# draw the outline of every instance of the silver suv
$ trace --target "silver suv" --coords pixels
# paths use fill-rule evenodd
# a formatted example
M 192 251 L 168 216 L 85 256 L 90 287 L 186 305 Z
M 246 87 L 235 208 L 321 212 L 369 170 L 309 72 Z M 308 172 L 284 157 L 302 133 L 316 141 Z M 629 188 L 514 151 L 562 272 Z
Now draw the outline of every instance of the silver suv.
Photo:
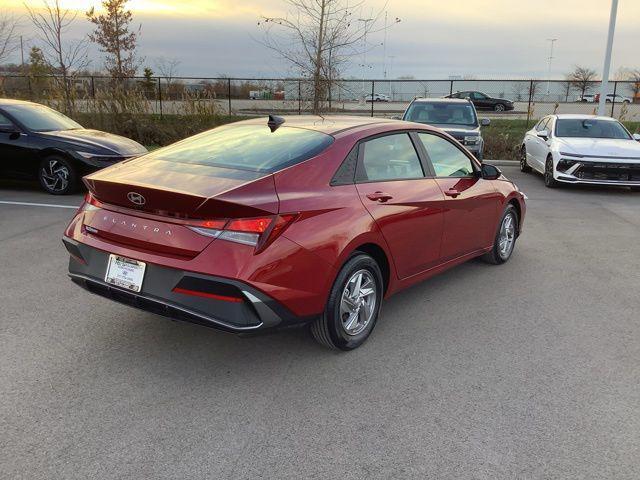
M 484 142 L 479 127 L 490 125 L 490 119 L 482 119 L 479 123 L 475 107 L 469 99 L 416 98 L 410 104 L 404 113 L 402 120 L 422 123 L 434 126 L 443 130 L 452 136 L 474 154 L 478 160 L 482 160 L 483 156 Z

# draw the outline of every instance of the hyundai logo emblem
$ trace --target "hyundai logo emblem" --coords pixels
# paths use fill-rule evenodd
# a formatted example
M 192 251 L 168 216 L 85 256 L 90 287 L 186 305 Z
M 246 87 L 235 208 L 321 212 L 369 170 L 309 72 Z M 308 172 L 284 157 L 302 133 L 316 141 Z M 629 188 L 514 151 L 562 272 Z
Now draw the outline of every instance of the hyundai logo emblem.
M 139 206 L 145 205 L 146 201 L 146 200 L 144 196 L 136 192 L 130 192 L 127 194 L 127 198 L 133 203 Z

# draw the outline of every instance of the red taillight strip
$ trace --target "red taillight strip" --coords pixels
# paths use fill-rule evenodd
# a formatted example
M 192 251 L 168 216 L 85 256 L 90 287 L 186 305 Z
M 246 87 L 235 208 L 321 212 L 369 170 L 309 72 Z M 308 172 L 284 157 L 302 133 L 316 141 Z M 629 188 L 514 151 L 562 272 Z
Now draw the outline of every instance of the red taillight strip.
M 243 302 L 243 298 L 215 294 L 211 293 L 175 287 L 172 291 L 176 293 L 188 295 L 214 299 L 224 301 L 239 303 Z

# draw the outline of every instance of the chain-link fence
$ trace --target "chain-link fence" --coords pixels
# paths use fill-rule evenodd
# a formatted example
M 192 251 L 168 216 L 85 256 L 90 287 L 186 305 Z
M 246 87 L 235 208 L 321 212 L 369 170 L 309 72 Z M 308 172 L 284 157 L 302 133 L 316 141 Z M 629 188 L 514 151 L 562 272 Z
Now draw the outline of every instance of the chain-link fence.
M 600 82 L 575 82 L 564 80 L 480 80 L 472 79 L 428 80 L 367 80 L 346 79 L 329 81 L 317 94 L 312 81 L 304 79 L 268 79 L 168 77 L 137 77 L 117 81 L 119 91 L 135 96 L 145 112 L 162 115 L 188 114 L 200 109 L 211 109 L 223 114 L 252 115 L 271 113 L 290 114 L 306 114 L 316 109 L 326 113 L 379 116 L 400 116 L 415 97 L 441 97 L 452 95 L 472 99 L 481 116 L 509 119 L 526 119 L 528 123 L 550 113 L 575 113 L 590 114 L 596 112 Z M 0 76 L 0 92 L 3 96 L 41 101 L 61 99 L 61 81 L 60 77 Z M 113 106 L 113 79 L 99 76 L 77 76 L 67 82 L 76 111 L 91 110 L 90 106 L 97 101 Z M 640 121 L 640 83 L 629 81 L 614 81 L 609 84 L 607 99 L 607 114 L 622 120 Z

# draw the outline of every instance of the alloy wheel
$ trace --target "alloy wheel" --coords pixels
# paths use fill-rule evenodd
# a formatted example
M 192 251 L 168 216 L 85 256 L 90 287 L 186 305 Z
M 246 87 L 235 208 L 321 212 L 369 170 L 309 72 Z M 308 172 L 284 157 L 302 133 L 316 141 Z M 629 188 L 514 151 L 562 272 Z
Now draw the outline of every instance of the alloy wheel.
M 510 256 L 514 246 L 516 231 L 516 222 L 514 213 L 510 212 L 503 218 L 498 239 L 498 252 L 501 258 L 505 260 Z
M 348 335 L 352 336 L 357 335 L 363 331 L 369 324 L 373 318 L 376 310 L 377 295 L 376 290 L 376 284 L 373 275 L 367 270 L 363 269 L 355 272 L 346 283 L 342 295 L 340 305 L 340 317 L 344 331 Z
M 498 112 L 503 112 L 505 109 L 504 105 L 500 104 L 496 104 L 494 108 L 495 111 Z
M 54 159 L 49 159 L 41 168 L 41 178 L 47 189 L 53 192 L 61 192 L 67 189 L 69 182 L 70 173 L 68 167 L 58 160 Z

